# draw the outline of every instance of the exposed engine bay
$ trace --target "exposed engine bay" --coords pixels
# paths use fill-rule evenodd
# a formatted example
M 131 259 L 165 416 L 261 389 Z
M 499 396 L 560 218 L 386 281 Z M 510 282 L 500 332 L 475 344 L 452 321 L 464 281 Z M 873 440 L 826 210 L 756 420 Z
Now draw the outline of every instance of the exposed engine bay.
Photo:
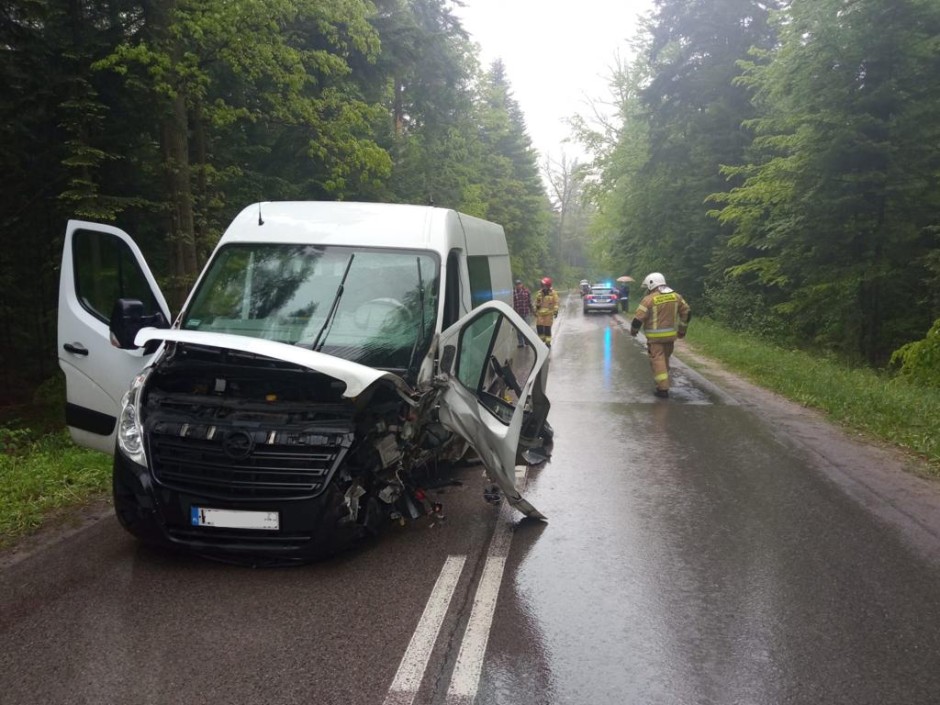
M 432 481 L 438 461 L 457 459 L 467 448 L 466 443 L 435 420 L 436 388 L 408 396 L 391 384 L 377 383 L 354 399 L 343 398 L 345 383 L 327 375 L 283 361 L 226 349 L 179 344 L 170 346 L 146 383 L 140 411 L 153 480 L 160 487 L 213 501 L 258 504 L 310 499 L 329 491 L 341 523 L 361 533 L 373 533 L 388 519 L 415 518 L 441 509 L 428 500 L 422 488 Z

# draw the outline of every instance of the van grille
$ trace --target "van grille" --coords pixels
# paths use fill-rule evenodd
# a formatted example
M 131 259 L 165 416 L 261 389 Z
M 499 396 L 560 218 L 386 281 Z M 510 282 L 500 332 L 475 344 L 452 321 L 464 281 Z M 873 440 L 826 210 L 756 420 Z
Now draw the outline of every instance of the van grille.
M 161 423 L 148 435 L 151 467 L 156 481 L 163 486 L 180 491 L 214 498 L 271 500 L 309 498 L 321 493 L 343 459 L 352 439 L 352 434 L 321 434 L 226 430 L 207 434 L 200 429 L 171 423 Z

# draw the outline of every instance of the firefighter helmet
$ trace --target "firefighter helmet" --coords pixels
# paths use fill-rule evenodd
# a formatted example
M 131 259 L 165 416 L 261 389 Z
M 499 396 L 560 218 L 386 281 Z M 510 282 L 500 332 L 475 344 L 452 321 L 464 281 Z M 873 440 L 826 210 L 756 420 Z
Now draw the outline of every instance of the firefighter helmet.
M 549 277 L 546 277 L 542 278 L 541 283 L 544 287 L 551 287 L 553 283 L 551 278 Z
M 666 286 L 666 281 L 663 275 L 658 272 L 652 272 L 643 281 L 643 287 L 646 289 L 651 291 L 661 286 Z

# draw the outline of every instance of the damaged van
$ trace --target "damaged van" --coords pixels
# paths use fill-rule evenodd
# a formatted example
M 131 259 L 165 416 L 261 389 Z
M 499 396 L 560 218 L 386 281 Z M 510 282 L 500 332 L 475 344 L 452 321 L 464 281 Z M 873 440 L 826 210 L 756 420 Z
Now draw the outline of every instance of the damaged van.
M 113 454 L 113 507 L 122 526 L 143 542 L 178 547 L 209 555 L 299 561 L 334 551 L 358 537 L 377 532 L 385 521 L 418 517 L 438 509 L 424 493 L 440 468 L 473 453 L 510 505 L 529 517 L 543 517 L 515 488 L 515 465 L 546 459 L 550 442 L 546 388 L 548 350 L 509 305 L 512 275 L 503 227 L 444 208 L 343 202 L 263 202 L 245 208 L 228 227 L 175 320 L 134 239 L 115 227 L 76 220 L 68 223 L 61 265 L 57 354 L 67 382 L 67 424 L 76 443 Z

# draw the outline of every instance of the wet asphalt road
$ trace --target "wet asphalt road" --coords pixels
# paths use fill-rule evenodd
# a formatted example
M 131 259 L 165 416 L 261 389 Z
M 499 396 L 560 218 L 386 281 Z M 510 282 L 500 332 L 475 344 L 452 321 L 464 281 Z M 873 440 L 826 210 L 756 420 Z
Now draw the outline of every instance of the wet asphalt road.
M 629 337 L 624 322 L 602 313 L 582 315 L 575 300 L 569 300 L 561 336 L 553 351 L 549 391 L 557 442 L 551 464 L 530 473 L 527 496 L 550 520 L 541 531 L 516 533 L 495 622 L 500 625 L 490 640 L 479 703 L 706 703 L 907 704 L 940 702 L 940 567 L 906 542 L 897 529 L 878 522 L 813 465 L 812 458 L 780 443 L 763 422 L 731 399 L 699 388 L 693 374 L 675 370 L 671 399 L 656 399 L 643 346 Z
M 146 551 L 124 535 L 110 516 L 0 570 L 0 703 L 454 703 L 470 701 L 453 687 L 462 669 L 483 588 L 495 574 L 498 592 L 492 624 L 476 643 L 475 702 L 508 704 L 731 703 L 937 703 L 940 692 L 940 564 L 855 500 L 745 407 L 679 369 L 672 399 L 656 400 L 645 354 L 616 318 L 601 313 L 583 316 L 576 296 L 568 300 L 553 348 L 549 386 L 556 440 L 552 462 L 529 470 L 525 495 L 550 521 L 532 522 L 481 501 L 484 479 L 476 466 L 454 470 L 456 483 L 436 491 L 448 519 L 395 528 L 380 539 L 330 562 L 283 570 L 252 570 Z M 389 692 L 448 557 L 462 565 L 427 653 L 427 666 L 416 693 Z

